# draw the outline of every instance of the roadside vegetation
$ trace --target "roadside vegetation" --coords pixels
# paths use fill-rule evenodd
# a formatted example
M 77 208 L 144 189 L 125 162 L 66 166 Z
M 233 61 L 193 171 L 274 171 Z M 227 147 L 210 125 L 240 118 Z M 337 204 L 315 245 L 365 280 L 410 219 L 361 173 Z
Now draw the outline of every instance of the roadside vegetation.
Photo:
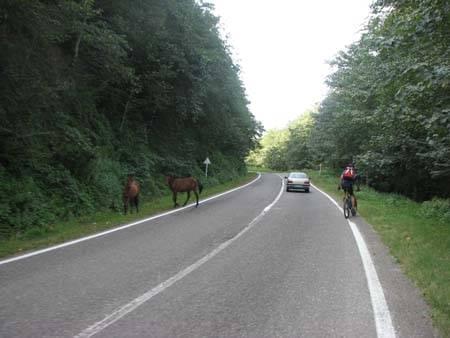
M 328 94 L 321 103 L 305 112 L 283 129 L 267 131 L 261 141 L 261 146 L 248 157 L 249 164 L 284 171 L 290 168 L 326 167 L 337 169 L 351 162 L 355 162 L 359 172 L 378 191 L 401 194 L 417 201 L 431 200 L 435 198 L 450 198 L 450 70 L 450 5 L 446 0 L 407 1 L 378 0 L 373 2 L 370 19 L 360 39 L 338 53 L 331 63 L 333 71 L 327 78 Z
M 172 195 L 167 188 L 164 195 L 144 202 L 140 206 L 140 210 L 138 214 L 134 213 L 125 215 L 120 211 L 115 211 L 107 210 L 60 222 L 40 227 L 33 227 L 8 239 L 0 240 L 0 257 L 23 253 L 30 250 L 43 248 L 96 233 L 122 225 L 160 213 L 164 211 L 173 210 L 173 206 Z M 213 180 L 202 179 L 201 182 L 206 186 L 200 196 L 200 201 L 208 197 L 244 184 L 256 178 L 256 173 L 250 173 L 221 184 Z M 184 203 L 186 197 L 186 193 L 179 193 L 177 199 L 180 204 Z M 195 198 L 192 193 L 189 203 L 195 202 Z
M 155 0 L 142 1 L 122 0 L 107 1 L 103 0 L 25 1 L 5 0 L 0 4 L 0 192 L 0 239 L 49 232 L 48 225 L 120 210 L 122 191 L 127 175 L 131 174 L 141 183 L 141 200 L 150 201 L 164 195 L 166 187 L 163 178 L 165 174 L 202 176 L 204 169 L 203 161 L 208 157 L 212 163 L 209 169 L 211 185 L 224 183 L 246 174 L 244 158 L 255 145 L 263 128 L 249 111 L 244 87 L 240 79 L 239 66 L 233 62 L 228 44 L 219 34 L 219 20 L 212 12 L 210 4 L 195 0 L 177 1 Z

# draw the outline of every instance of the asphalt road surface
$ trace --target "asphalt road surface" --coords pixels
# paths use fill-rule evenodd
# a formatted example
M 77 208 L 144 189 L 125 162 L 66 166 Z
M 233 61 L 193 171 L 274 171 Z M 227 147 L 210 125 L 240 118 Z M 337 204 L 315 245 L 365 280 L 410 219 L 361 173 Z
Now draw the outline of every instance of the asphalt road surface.
M 353 230 L 336 205 L 314 187 L 310 193 L 285 192 L 281 175 L 266 174 L 248 186 L 202 203 L 198 208 L 191 207 L 102 236 L 14 261 L 0 261 L 0 337 L 7 337 L 333 337 L 434 337 L 436 333 L 431 326 L 427 308 L 418 291 L 403 274 L 369 225 L 357 216 L 352 220 L 367 251 L 373 270 L 366 266 Z

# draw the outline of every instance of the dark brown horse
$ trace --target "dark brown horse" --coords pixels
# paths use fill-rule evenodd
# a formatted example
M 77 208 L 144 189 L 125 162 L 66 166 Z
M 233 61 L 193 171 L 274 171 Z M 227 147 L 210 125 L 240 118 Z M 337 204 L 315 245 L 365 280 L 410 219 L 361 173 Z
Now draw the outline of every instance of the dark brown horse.
M 130 214 L 132 211 L 133 204 L 135 206 L 136 210 L 136 212 L 139 212 L 138 208 L 139 202 L 139 197 L 140 187 L 138 182 L 130 175 L 129 175 L 126 183 L 124 189 L 123 193 L 124 213 L 127 214 L 128 209 L 128 205 L 130 205 Z
M 187 192 L 187 198 L 183 206 L 185 206 L 190 198 L 190 192 L 193 191 L 196 197 L 196 207 L 198 207 L 199 201 L 199 195 L 202 191 L 203 187 L 199 180 L 192 177 L 177 178 L 171 175 L 166 176 L 166 181 L 173 194 L 174 207 L 178 206 L 177 200 L 176 202 L 178 192 Z

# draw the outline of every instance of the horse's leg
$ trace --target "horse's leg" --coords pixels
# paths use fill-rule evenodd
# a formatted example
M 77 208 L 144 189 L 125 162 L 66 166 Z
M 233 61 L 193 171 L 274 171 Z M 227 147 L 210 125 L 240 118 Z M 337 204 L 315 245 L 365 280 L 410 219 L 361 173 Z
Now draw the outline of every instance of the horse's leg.
M 127 199 L 124 199 L 124 213 L 126 216 L 127 213 L 128 205 L 127 201 L 128 203 Z
M 136 211 L 136 213 L 139 213 L 139 197 L 137 194 L 134 199 L 135 203 Z
M 187 191 L 187 198 L 184 204 L 182 205 L 185 206 L 190 198 L 190 191 Z
M 199 203 L 199 195 L 195 189 L 194 191 L 196 199 L 196 207 L 198 207 Z
M 176 203 L 177 193 L 175 192 L 173 192 L 173 196 L 174 208 L 178 206 L 177 201 Z

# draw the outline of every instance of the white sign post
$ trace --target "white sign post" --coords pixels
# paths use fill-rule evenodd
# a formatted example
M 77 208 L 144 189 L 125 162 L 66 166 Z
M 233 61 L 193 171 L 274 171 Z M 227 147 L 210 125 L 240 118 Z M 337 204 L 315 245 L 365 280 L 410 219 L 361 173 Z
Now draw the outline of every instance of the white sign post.
M 207 157 L 205 161 L 203 162 L 206 166 L 205 171 L 205 175 L 207 178 L 208 172 L 208 165 L 211 164 L 211 163 L 208 157 Z

